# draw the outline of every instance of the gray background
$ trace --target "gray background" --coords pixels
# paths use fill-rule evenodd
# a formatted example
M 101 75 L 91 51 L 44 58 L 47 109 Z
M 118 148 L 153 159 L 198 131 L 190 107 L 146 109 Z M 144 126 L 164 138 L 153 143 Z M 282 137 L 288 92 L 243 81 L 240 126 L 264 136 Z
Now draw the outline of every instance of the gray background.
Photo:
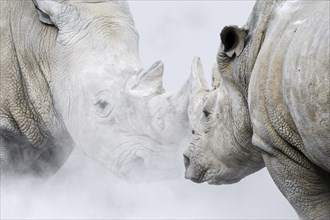
M 150 66 L 156 59 L 162 60 L 165 64 L 164 84 L 166 89 L 171 90 L 179 88 L 190 74 L 190 67 L 193 57 L 197 56 L 201 57 L 207 81 L 210 82 L 210 76 L 220 41 L 219 34 L 224 26 L 233 24 L 241 26 L 245 24 L 254 5 L 254 1 L 129 1 L 130 8 L 134 18 L 136 26 L 140 34 L 140 55 L 143 62 L 146 67 Z

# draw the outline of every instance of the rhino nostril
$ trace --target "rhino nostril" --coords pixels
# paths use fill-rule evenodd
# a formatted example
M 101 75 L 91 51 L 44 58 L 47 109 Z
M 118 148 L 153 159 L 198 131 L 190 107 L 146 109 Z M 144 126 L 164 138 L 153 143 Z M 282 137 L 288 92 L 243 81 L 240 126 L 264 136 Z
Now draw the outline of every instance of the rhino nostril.
M 188 157 L 185 155 L 183 155 L 184 159 L 184 165 L 186 170 L 187 170 L 190 164 L 190 160 L 189 157 Z

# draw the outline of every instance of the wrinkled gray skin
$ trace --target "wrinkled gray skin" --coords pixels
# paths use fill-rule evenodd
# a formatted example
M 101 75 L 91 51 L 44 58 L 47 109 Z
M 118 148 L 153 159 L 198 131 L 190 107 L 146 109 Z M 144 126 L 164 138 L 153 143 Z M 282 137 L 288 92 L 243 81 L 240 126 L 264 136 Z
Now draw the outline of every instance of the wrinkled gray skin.
M 54 107 L 54 101 L 49 86 L 50 77 L 49 72 L 49 53 L 52 49 L 54 45 L 56 34 L 54 30 L 49 30 L 38 21 L 36 10 L 32 1 L 1 1 L 0 40 L 1 45 L 0 98 L 0 146 L 1 178 L 3 182 L 8 176 L 14 174 L 19 175 L 32 174 L 36 176 L 47 176 L 52 174 L 58 170 L 68 157 L 73 147 L 73 143 L 58 112 Z
M 225 27 L 220 34 L 222 43 L 217 56 L 217 64 L 213 76 L 213 89 L 209 90 L 203 78 L 200 61 L 196 59 L 191 70 L 196 79 L 192 85 L 192 99 L 189 108 L 189 116 L 193 134 L 193 141 L 184 154 L 186 177 L 196 182 L 207 182 L 211 184 L 228 184 L 236 182 L 266 166 L 277 186 L 297 212 L 300 218 L 313 219 L 330 219 L 330 109 L 329 62 L 330 58 L 329 41 L 329 1 L 258 1 L 246 25 L 242 29 L 235 26 Z
M 51 0 L 47 1 L 39 0 L 1 1 L 1 85 L 0 108 L 1 166 L 2 174 L 11 173 L 21 174 L 31 172 L 40 176 L 52 174 L 63 164 L 71 151 L 73 141 L 88 156 L 94 159 L 110 170 L 121 176 L 138 176 L 145 172 L 154 172 L 156 176 L 164 172 L 170 175 L 175 169 L 179 173 L 178 164 L 168 162 L 181 154 L 178 145 L 187 136 L 188 118 L 187 112 L 188 98 L 188 83 L 179 91 L 172 93 L 165 93 L 162 83 L 163 64 L 159 61 L 147 71 L 143 70 L 138 48 L 138 36 L 127 2 L 102 0 Z

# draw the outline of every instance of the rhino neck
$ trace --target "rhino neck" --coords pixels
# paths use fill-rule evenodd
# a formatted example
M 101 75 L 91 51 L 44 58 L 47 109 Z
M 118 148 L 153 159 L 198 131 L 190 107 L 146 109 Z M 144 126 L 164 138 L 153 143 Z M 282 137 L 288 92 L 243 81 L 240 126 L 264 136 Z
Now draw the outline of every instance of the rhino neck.
M 17 123 L 18 128 L 31 144 L 35 146 L 40 146 L 44 144 L 49 136 L 54 136 L 63 126 L 54 108 L 52 96 L 49 86 L 50 79 L 49 54 L 51 48 L 52 42 L 55 38 L 56 30 L 50 27 L 45 27 L 39 22 L 35 8 L 32 1 L 9 1 L 2 3 L 6 13 L 1 15 L 1 22 L 5 22 L 6 26 L 1 28 L 1 46 L 6 52 L 2 57 L 1 70 L 5 75 L 1 76 L 1 80 L 5 80 L 9 89 L 4 92 L 10 96 L 7 96 L 9 113 Z M 28 120 L 21 120 L 26 117 Z M 11 68 L 6 69 L 7 66 Z
M 54 47 L 54 44 L 56 40 L 57 30 L 55 27 L 42 24 L 38 18 L 36 9 L 32 1 L 26 1 L 23 0 L 19 1 L 9 1 L 8 5 L 10 9 L 10 14 L 15 16 L 9 16 L 10 29 L 12 40 L 12 44 L 15 45 L 14 50 L 16 51 L 17 59 L 22 61 L 24 65 L 23 71 L 27 73 L 33 74 L 37 73 L 44 76 L 48 85 L 51 80 L 51 76 L 49 62 L 51 60 L 50 56 Z
M 276 1 L 257 1 L 249 18 L 247 22 L 242 28 L 248 30 L 248 34 L 245 41 L 245 48 L 240 56 L 233 60 L 233 70 L 234 76 L 231 76 L 231 78 L 234 82 L 245 98 L 246 102 L 248 98 L 248 91 L 250 79 L 255 63 L 258 58 L 259 52 L 263 44 L 265 36 L 266 36 L 268 27 L 272 18 L 273 11 L 276 5 Z M 218 56 L 218 59 L 221 59 L 221 56 Z
M 243 55 L 245 60 L 252 59 L 247 63 L 246 78 L 246 83 L 244 89 L 244 93 L 247 98 L 248 87 L 250 80 L 251 74 L 253 70 L 255 63 L 258 58 L 260 50 L 262 46 L 267 33 L 268 25 L 269 27 L 272 17 L 272 15 L 276 5 L 276 1 L 257 1 L 250 16 L 246 25 L 246 28 L 250 30 L 247 40 L 247 53 Z

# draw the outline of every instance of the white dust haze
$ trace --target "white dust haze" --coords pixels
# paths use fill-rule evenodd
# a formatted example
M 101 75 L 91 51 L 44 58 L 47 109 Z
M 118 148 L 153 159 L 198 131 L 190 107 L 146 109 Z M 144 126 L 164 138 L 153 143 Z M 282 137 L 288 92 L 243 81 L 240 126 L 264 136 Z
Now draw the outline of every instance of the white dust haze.
M 17 180 L 8 186 L 1 186 L 1 219 L 109 219 L 113 218 L 138 219 L 168 219 L 172 218 L 181 219 L 296 219 L 297 215 L 276 187 L 265 168 L 233 185 L 211 186 L 207 184 L 197 184 L 184 179 L 184 167 L 180 167 L 182 175 L 179 179 L 167 179 L 148 181 L 144 181 L 137 183 L 122 180 L 116 177 L 93 160 L 85 157 L 77 148 L 59 172 L 45 183 L 40 183 L 33 180 Z M 190 74 L 190 65 L 195 54 L 201 57 L 208 82 L 211 78 L 211 73 L 219 43 L 219 34 L 223 26 L 232 24 L 243 25 L 251 12 L 254 2 L 249 1 L 130 1 L 130 8 L 140 35 L 140 55 L 145 67 L 149 66 L 156 60 L 161 60 L 165 63 L 164 86 L 169 92 L 179 88 L 183 84 Z
M 134 183 L 118 179 L 98 164 L 76 151 L 60 172 L 44 184 L 28 180 L 13 184 L 9 188 L 1 189 L 1 219 L 117 219 L 121 218 L 130 219 L 225 219 L 233 218 L 256 219 L 290 219 L 298 218 L 288 203 L 278 191 L 265 169 L 249 177 L 234 185 L 212 186 L 205 184 L 198 184 L 182 179 Z

